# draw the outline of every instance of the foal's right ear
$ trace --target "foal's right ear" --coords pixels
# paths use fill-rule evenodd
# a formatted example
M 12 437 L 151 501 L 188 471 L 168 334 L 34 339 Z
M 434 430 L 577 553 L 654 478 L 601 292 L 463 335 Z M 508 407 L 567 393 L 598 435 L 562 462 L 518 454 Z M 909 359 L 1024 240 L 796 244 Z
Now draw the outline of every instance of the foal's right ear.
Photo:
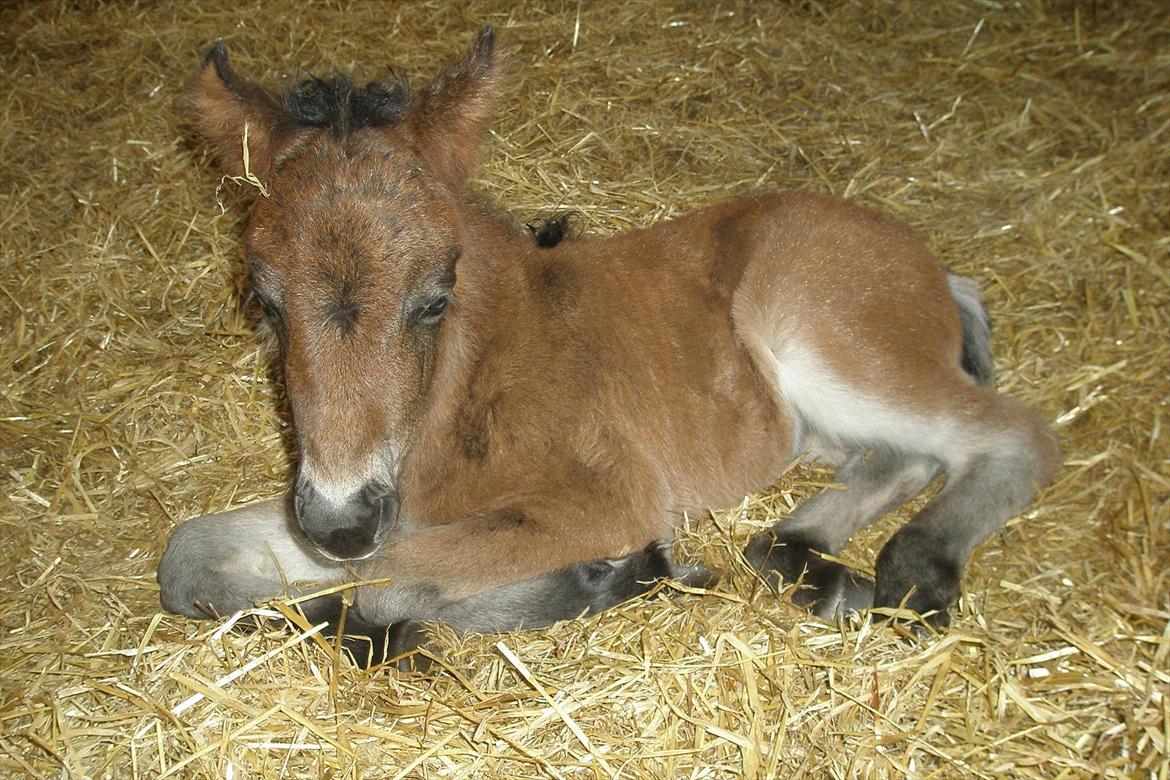
M 243 176 L 247 170 L 263 179 L 273 163 L 282 131 L 289 121 L 279 98 L 268 90 L 239 76 L 230 63 L 227 49 L 222 40 L 216 42 L 207 53 L 190 91 L 190 97 L 199 131 L 212 147 L 218 162 L 229 176 Z M 247 166 L 244 152 L 245 134 L 247 143 Z

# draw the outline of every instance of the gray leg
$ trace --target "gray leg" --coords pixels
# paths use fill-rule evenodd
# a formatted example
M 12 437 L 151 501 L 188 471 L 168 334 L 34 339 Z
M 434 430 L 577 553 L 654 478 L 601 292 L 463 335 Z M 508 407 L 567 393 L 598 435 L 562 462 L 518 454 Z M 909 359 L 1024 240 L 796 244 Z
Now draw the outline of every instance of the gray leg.
M 917 516 L 890 539 L 877 557 L 875 607 L 906 607 L 920 614 L 933 613 L 927 620 L 936 627 L 948 624 L 947 608 L 959 595 L 960 575 L 973 550 L 1032 500 L 1038 486 L 1048 482 L 1059 461 L 1055 440 L 1043 426 L 1028 415 L 1019 421 L 1019 435 L 1002 439 L 999 449 L 977 456 L 962 467 L 949 469 L 945 487 Z
M 655 542 L 639 552 L 624 557 L 576 564 L 542 576 L 497 588 L 441 607 L 437 612 L 437 618 L 457 629 L 484 632 L 542 628 L 562 620 L 575 618 L 583 614 L 600 612 L 645 594 L 662 579 L 675 579 L 686 585 L 701 587 L 711 584 L 715 577 L 701 564 L 681 566 L 673 562 L 668 543 Z
M 674 579 L 695 588 L 711 585 L 715 577 L 702 564 L 678 565 L 672 559 L 669 547 L 665 542 L 655 542 L 639 552 L 620 558 L 574 564 L 542 576 L 498 587 L 460 600 L 430 605 L 416 615 L 419 619 L 446 623 L 457 630 L 483 633 L 546 627 L 556 622 L 602 611 L 645 594 L 662 579 Z M 419 620 L 399 621 L 390 626 L 365 620 L 358 610 L 349 610 L 345 622 L 346 647 L 359 665 L 365 666 L 397 658 L 426 645 L 427 635 Z M 327 620 L 336 624 L 340 619 L 340 598 L 331 600 L 319 599 L 305 611 L 311 622 Z M 425 669 L 424 655 L 400 661 L 400 668 Z
M 345 613 L 344 646 L 362 667 L 404 656 L 425 644 L 428 635 L 418 619 L 446 622 L 456 629 L 481 632 L 541 628 L 558 621 L 599 612 L 648 592 L 660 579 L 671 578 L 693 586 L 708 586 L 714 577 L 701 565 L 681 566 L 673 562 L 668 544 L 657 542 L 627 557 L 574 564 L 535 578 L 501 586 L 458 600 L 443 600 L 437 587 L 413 586 L 408 599 L 414 608 L 413 613 L 393 620 L 367 619 L 357 607 Z M 225 615 L 272 598 L 301 595 L 353 578 L 342 566 L 318 555 L 294 530 L 286 499 L 276 499 L 186 521 L 173 532 L 157 572 L 163 608 L 195 618 Z M 299 604 L 310 622 L 341 623 L 341 598 L 335 595 L 313 599 Z M 417 655 L 399 661 L 402 668 L 425 669 L 425 656 Z
M 226 512 L 191 519 L 181 524 L 172 534 L 158 570 L 161 603 L 165 610 L 197 618 L 224 615 L 253 606 L 258 602 L 284 595 L 299 595 L 351 578 L 340 565 L 318 555 L 294 531 L 287 500 L 283 498 L 260 502 Z
M 800 581 L 803 587 L 794 594 L 793 600 L 823 619 L 833 619 L 840 611 L 858 611 L 873 605 L 873 582 L 842 565 L 822 558 L 821 553 L 836 554 L 855 532 L 921 491 L 938 472 L 938 464 L 932 459 L 904 454 L 887 448 L 881 448 L 851 455 L 834 477 L 845 489 L 828 488 L 809 498 L 796 509 L 790 518 L 754 538 L 745 549 L 745 556 L 773 586 Z

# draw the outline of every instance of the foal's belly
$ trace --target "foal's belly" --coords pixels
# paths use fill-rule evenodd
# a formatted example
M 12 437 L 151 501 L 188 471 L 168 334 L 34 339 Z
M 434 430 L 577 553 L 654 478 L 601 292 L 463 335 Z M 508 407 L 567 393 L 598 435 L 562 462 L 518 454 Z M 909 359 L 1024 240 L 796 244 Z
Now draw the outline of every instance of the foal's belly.
M 711 394 L 709 403 L 686 441 L 680 443 L 675 452 L 698 451 L 701 457 L 678 457 L 668 453 L 665 457 L 677 461 L 677 502 L 675 513 L 693 516 L 709 509 L 727 508 L 741 501 L 746 494 L 766 488 L 779 476 L 794 456 L 795 425 L 781 399 L 775 397 L 772 386 L 763 380 L 748 356 L 736 350 L 735 365 L 721 381 L 726 384 Z

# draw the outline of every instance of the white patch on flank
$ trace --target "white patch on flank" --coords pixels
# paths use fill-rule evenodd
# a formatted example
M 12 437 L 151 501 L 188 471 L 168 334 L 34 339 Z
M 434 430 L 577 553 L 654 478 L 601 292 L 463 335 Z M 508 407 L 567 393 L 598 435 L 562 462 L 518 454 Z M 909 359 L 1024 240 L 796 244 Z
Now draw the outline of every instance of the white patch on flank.
M 782 394 L 801 423 L 797 450 L 813 447 L 815 455 L 816 440 L 823 437 L 830 444 L 886 445 L 907 452 L 934 456 L 946 462 L 952 460 L 951 455 L 962 449 L 957 440 L 961 429 L 950 419 L 929 417 L 892 408 L 890 404 L 848 384 L 832 372 L 813 350 L 792 337 L 771 347 L 777 382 Z

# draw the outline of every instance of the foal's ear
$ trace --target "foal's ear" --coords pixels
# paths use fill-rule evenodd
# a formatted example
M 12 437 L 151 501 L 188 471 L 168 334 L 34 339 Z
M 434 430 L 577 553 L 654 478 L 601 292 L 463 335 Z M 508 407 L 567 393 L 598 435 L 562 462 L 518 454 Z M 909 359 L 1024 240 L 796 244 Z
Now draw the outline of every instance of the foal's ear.
M 426 91 L 413 103 L 409 116 L 409 128 L 422 154 L 440 175 L 453 182 L 461 182 L 467 175 L 478 154 L 481 136 L 494 113 L 498 95 L 498 76 L 494 51 L 495 36 L 491 26 L 486 26 L 481 30 L 474 46 L 463 60 L 435 75 Z
M 287 124 L 287 114 L 277 96 L 268 90 L 239 76 L 230 63 L 226 46 L 218 40 L 207 53 L 190 91 L 190 98 L 198 127 L 202 135 L 212 146 L 218 161 L 228 175 L 243 176 L 247 170 L 263 179 L 274 160 L 282 127 Z M 245 131 L 247 135 L 247 167 L 244 158 Z

